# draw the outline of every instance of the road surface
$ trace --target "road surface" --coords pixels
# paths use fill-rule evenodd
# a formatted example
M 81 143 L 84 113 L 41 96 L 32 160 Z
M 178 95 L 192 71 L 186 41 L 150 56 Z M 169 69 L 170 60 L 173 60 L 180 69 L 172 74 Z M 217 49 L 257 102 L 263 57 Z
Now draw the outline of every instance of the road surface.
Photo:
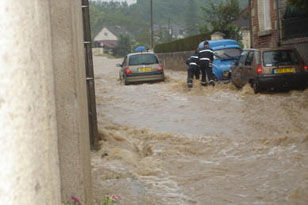
M 102 137 L 100 150 L 92 154 L 92 163 L 94 198 L 101 201 L 107 193 L 119 195 L 124 199 L 119 204 L 138 204 L 142 205 L 175 204 L 183 205 L 188 204 L 263 204 L 308 204 L 308 91 L 291 91 L 287 93 L 254 94 L 249 85 L 240 90 L 229 84 L 219 84 L 215 87 L 201 87 L 198 80 L 190 91 L 186 86 L 186 72 L 166 71 L 166 82 L 124 86 L 118 79 L 118 69 L 115 65 L 122 62 L 122 59 L 109 59 L 102 57 L 94 57 L 97 108 L 99 131 Z

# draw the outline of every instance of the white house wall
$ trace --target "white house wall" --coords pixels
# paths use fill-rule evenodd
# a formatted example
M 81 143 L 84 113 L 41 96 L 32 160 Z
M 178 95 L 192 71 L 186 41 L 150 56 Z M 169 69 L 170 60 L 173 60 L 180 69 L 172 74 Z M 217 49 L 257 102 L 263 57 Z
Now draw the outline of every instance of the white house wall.
M 118 40 L 117 36 L 116 36 L 110 31 L 106 28 L 103 28 L 99 33 L 94 39 L 94 41 L 109 40 Z

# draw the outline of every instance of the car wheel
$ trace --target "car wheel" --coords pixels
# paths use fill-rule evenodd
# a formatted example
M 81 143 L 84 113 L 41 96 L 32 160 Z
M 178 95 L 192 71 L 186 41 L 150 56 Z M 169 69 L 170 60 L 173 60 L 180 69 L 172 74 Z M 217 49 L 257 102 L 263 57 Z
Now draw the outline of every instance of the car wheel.
M 129 83 L 126 79 L 124 75 L 120 75 L 120 80 L 121 78 L 120 82 L 121 84 L 128 85 Z
M 123 77 L 124 85 L 129 85 L 129 82 L 124 78 Z
M 233 82 L 230 82 L 238 89 L 244 88 L 242 87 L 244 86 L 240 86 Z
M 252 87 L 254 91 L 255 95 L 256 94 L 260 92 L 260 88 L 258 82 L 254 81 L 252 83 Z
M 306 83 L 302 83 L 299 87 L 298 89 L 301 91 L 303 91 L 307 88 L 307 84 Z

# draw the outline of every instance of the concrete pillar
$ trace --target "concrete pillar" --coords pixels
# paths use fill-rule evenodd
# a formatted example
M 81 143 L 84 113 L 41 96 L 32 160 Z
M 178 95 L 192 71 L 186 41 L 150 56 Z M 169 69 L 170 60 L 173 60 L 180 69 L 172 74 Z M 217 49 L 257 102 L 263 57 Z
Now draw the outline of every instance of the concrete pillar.
M 62 200 L 66 201 L 73 196 L 78 197 L 83 204 L 91 204 L 91 184 L 90 151 L 87 96 L 86 89 L 86 80 L 84 55 L 82 17 L 81 0 L 51 0 L 51 11 L 52 45 L 55 73 L 56 104 L 58 127 L 60 162 L 61 186 Z
M 54 80 L 51 44 L 50 15 L 50 0 L 0 0 L 0 152 L 0 204 L 11 205 L 46 205 L 44 204 L 56 205 L 61 204 L 59 167 L 58 156 L 58 145 L 55 108 L 55 103 Z

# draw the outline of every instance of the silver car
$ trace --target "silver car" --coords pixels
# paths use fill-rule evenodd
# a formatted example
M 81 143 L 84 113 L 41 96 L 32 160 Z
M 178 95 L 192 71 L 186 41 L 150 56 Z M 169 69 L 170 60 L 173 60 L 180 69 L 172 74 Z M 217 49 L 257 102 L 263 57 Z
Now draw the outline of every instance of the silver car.
M 137 82 L 143 82 L 160 81 L 164 81 L 165 77 L 164 76 L 164 71 L 163 67 L 159 62 L 157 55 L 151 52 L 142 52 L 138 53 L 131 53 L 127 55 L 124 59 L 122 64 L 117 64 L 118 67 L 120 67 L 119 76 L 120 80 L 126 85 Z

